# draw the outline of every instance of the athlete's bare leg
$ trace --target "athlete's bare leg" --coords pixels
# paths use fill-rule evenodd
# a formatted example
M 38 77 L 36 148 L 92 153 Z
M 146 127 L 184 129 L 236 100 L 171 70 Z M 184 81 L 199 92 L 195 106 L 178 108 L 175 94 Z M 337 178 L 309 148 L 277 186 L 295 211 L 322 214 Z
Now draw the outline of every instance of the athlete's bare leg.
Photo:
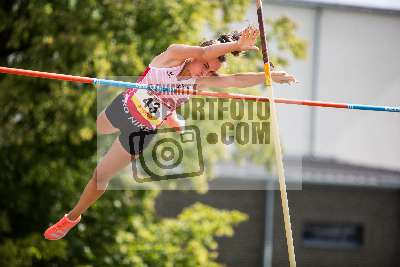
M 105 111 L 102 111 L 98 116 L 96 121 L 97 131 L 98 134 L 110 134 L 115 133 L 119 131 L 119 129 L 114 127 L 108 119 L 105 113 Z
M 109 150 L 102 159 L 99 163 L 94 172 L 90 180 L 86 186 L 78 202 L 72 210 L 68 214 L 68 218 L 71 220 L 75 220 L 88 208 L 104 193 L 111 178 L 128 165 L 132 161 L 132 157 L 122 146 L 118 138 L 117 137 Z

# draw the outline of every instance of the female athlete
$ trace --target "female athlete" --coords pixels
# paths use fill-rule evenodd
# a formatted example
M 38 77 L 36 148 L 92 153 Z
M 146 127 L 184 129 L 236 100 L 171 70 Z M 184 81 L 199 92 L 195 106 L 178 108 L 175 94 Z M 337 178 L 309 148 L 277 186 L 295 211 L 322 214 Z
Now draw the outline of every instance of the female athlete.
M 80 222 L 81 216 L 105 191 L 110 179 L 137 157 L 148 144 L 151 138 L 146 138 L 144 144 L 140 147 L 131 148 L 129 144 L 129 137 L 131 133 L 141 131 L 155 133 L 158 127 L 165 122 L 169 127 L 173 127 L 179 131 L 184 126 L 177 118 L 175 110 L 189 99 L 189 95 L 181 95 L 164 94 L 149 90 L 128 89 L 116 97 L 108 107 L 100 113 L 97 119 L 97 134 L 106 134 L 119 133 L 119 137 L 115 139 L 111 147 L 98 164 L 75 207 L 55 224 L 49 227 L 44 233 L 44 237 L 49 240 L 57 240 L 62 238 L 76 225 Z M 225 59 L 225 55 L 229 53 L 236 55 L 243 51 L 258 49 L 255 45 L 259 32 L 256 28 L 249 26 L 240 33 L 236 32 L 222 35 L 217 39 L 204 42 L 199 46 L 194 46 L 179 44 L 172 44 L 165 51 L 154 58 L 137 83 L 185 88 L 199 90 L 209 87 L 219 88 L 236 87 L 248 87 L 263 83 L 265 78 L 264 72 L 243 73 L 228 75 L 221 75 L 217 73 Z M 291 84 L 295 82 L 295 78 L 284 71 L 272 71 L 271 75 L 274 82 Z

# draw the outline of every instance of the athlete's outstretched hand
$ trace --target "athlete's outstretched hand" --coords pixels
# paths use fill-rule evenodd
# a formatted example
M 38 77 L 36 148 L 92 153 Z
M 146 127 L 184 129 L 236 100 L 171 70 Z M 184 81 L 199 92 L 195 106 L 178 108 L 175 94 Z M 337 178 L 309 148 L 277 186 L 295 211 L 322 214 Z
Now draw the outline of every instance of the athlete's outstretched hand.
M 290 74 L 284 71 L 271 71 L 271 77 L 274 82 L 282 84 L 283 83 L 287 83 L 291 85 L 298 82 L 293 75 Z
M 260 50 L 255 45 L 257 38 L 259 35 L 259 30 L 253 26 L 247 26 L 241 33 L 241 35 L 238 41 L 238 44 L 241 50 L 241 51 L 250 50 Z

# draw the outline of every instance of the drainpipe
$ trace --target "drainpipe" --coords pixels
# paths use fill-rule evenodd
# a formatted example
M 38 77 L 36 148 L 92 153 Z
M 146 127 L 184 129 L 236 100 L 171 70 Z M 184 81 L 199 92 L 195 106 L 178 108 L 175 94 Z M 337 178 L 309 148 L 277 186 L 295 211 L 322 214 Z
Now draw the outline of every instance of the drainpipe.
M 320 54 L 320 46 L 321 26 L 321 22 L 322 8 L 317 6 L 316 10 L 314 22 L 313 47 L 312 73 L 311 96 L 311 100 L 317 100 L 318 96 L 318 89 Z M 309 141 L 309 156 L 315 156 L 316 136 L 316 114 L 317 110 L 315 107 L 311 107 L 310 116 Z
M 273 245 L 274 221 L 274 204 L 275 192 L 273 182 L 273 177 L 268 177 L 266 183 L 267 183 L 267 187 L 265 191 L 265 215 L 264 238 L 263 262 L 263 267 L 272 267 Z

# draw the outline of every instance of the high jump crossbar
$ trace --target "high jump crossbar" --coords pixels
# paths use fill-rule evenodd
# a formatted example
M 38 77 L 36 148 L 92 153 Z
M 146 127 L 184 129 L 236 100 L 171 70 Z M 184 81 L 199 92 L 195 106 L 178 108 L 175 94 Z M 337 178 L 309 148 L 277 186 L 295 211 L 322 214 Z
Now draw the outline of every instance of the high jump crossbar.
M 234 93 L 218 92 L 188 89 L 168 88 L 159 86 L 112 80 L 69 75 L 45 72 L 14 68 L 2 67 L 0 65 L 0 73 L 7 74 L 39 78 L 61 80 L 70 82 L 91 84 L 101 86 L 106 86 L 124 88 L 132 88 L 153 90 L 165 93 L 185 94 L 194 95 L 217 98 L 236 99 L 248 100 L 265 102 L 269 102 L 269 98 L 264 96 L 258 96 Z M 329 108 L 353 109 L 362 110 L 393 112 L 400 112 L 400 106 L 384 106 L 370 105 L 354 104 L 307 100 L 279 98 L 275 98 L 274 102 L 279 103 L 296 105 L 311 106 Z

